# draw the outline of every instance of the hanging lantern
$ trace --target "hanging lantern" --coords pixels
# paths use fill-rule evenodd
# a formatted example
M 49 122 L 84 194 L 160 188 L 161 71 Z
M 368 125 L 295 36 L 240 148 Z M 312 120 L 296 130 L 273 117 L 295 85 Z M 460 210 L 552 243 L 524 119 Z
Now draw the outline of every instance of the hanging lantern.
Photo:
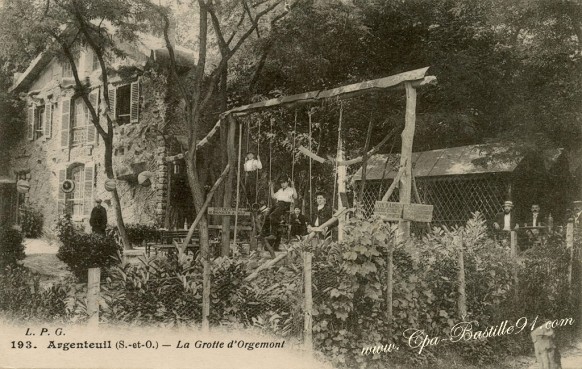
M 61 191 L 65 193 L 70 193 L 74 191 L 75 187 L 75 182 L 71 180 L 67 179 L 68 180 L 64 180 L 61 184 Z
M 107 179 L 105 182 L 105 189 L 110 192 L 115 190 L 116 188 L 116 180 L 114 179 Z
M 149 171 L 143 171 L 138 174 L 138 183 L 143 186 L 146 187 L 151 185 L 151 179 L 154 175 L 155 174 Z

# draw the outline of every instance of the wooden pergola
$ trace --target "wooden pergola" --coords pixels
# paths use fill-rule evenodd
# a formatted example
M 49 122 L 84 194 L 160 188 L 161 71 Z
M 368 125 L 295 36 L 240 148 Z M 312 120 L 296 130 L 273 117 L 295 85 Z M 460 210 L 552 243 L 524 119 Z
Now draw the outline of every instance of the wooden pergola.
M 272 108 L 291 108 L 333 98 L 337 100 L 349 99 L 380 90 L 399 89 L 404 89 L 406 94 L 406 106 L 405 125 L 401 135 L 402 139 L 401 162 L 402 174 L 399 179 L 399 202 L 405 204 L 411 204 L 411 190 L 412 150 L 416 116 L 416 89 L 436 82 L 436 77 L 425 75 L 430 67 L 426 67 L 382 78 L 347 85 L 327 90 L 316 90 L 294 95 L 280 97 L 233 108 L 220 114 L 218 121 L 205 137 L 197 143 L 196 149 L 200 149 L 209 143 L 223 124 L 228 124 L 227 145 L 228 168 L 233 168 L 238 165 L 236 176 L 237 192 L 236 207 L 238 211 L 240 196 L 239 194 L 242 134 L 238 136 L 238 146 L 235 141 L 237 122 L 241 127 L 243 123 L 235 118 Z M 338 190 L 338 212 L 343 209 L 343 204 L 339 198 L 339 194 L 345 192 L 346 178 L 346 167 L 340 140 L 337 154 L 338 170 L 337 186 Z M 230 236 L 231 222 L 229 216 L 224 216 L 222 223 L 222 254 L 227 255 L 230 248 Z M 400 224 L 401 233 L 405 240 L 410 237 L 410 221 L 402 220 Z M 226 188 L 232 188 L 235 181 L 235 173 L 231 169 L 225 179 Z M 226 191 L 223 202 L 225 208 L 232 208 L 232 191 Z M 168 162 L 184 158 L 184 153 L 165 158 Z M 339 238 L 342 239 L 343 229 L 342 218 L 338 221 Z M 235 215 L 234 241 L 236 241 L 238 219 Z M 201 209 L 202 213 L 207 210 Z

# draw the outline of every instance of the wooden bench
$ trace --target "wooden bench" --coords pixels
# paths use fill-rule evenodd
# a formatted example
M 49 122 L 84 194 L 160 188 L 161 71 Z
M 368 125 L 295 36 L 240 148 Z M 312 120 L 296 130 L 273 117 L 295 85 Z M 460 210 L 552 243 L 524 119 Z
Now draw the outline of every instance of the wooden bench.
M 160 236 L 159 243 L 150 244 L 146 244 L 146 254 L 150 257 L 152 247 L 157 255 L 160 250 L 168 252 L 176 249 L 176 243 L 181 245 L 188 234 L 188 230 L 174 230 L 172 231 L 161 231 Z M 199 236 L 198 232 L 195 232 L 186 248 L 186 252 L 191 251 L 195 255 L 199 252 L 200 248 Z M 218 251 L 216 247 L 217 241 L 210 240 L 210 247 L 211 251 L 215 256 Z

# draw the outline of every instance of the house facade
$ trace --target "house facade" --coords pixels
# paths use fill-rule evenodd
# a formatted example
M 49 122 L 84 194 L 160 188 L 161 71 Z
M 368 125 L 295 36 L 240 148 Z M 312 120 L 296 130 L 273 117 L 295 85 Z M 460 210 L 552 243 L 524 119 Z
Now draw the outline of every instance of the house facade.
M 104 144 L 91 120 L 89 110 L 81 97 L 77 94 L 70 64 L 47 55 L 41 55 L 34 60 L 26 71 L 16 77 L 12 90 L 26 99 L 26 137 L 12 146 L 10 158 L 10 173 L 15 180 L 26 179 L 30 185 L 30 191 L 20 195 L 19 203 L 38 207 L 43 213 L 46 226 L 51 226 L 61 214 L 70 213 L 74 221 L 86 226 L 96 198 L 100 198 L 108 211 L 109 224 L 114 225 L 115 221 L 111 193 L 105 189 Z M 103 89 L 108 88 L 111 109 L 110 116 L 114 118 L 113 165 L 125 223 L 163 225 L 167 221 L 169 169 L 165 159 L 172 144 L 171 134 L 180 133 L 178 124 L 172 124 L 170 111 L 175 110 L 165 74 L 157 68 L 157 57 L 164 44 L 159 40 L 145 36 L 137 45 L 128 45 L 125 58 L 116 60 L 112 65 L 114 71 L 108 75 L 109 85 L 105 87 L 101 80 L 101 70 L 97 59 L 91 50 L 81 51 L 76 63 L 80 79 L 89 87 L 89 99 L 98 110 L 102 127 L 107 130 Z M 182 56 L 189 56 L 188 51 L 180 50 Z

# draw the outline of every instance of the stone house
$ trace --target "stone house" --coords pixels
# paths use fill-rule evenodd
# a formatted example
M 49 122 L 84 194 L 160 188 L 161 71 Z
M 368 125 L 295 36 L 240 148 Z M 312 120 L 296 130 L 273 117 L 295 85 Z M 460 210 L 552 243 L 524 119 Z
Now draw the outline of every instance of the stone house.
M 28 193 L 19 195 L 19 203 L 37 206 L 43 213 L 46 226 L 50 226 L 65 212 L 71 213 L 74 221 L 88 225 L 88 219 L 96 198 L 101 198 L 108 212 L 109 224 L 116 224 L 110 194 L 105 188 L 104 145 L 91 120 L 89 110 L 82 99 L 75 94 L 75 85 L 70 64 L 48 54 L 40 54 L 23 73 L 17 74 L 11 91 L 20 94 L 26 101 L 25 138 L 13 144 L 10 159 L 10 174 L 15 180 L 26 179 L 30 185 Z M 180 134 L 180 126 L 173 118 L 177 99 L 173 99 L 166 75 L 160 67 L 167 61 L 167 53 L 162 40 L 143 34 L 136 43 L 121 46 L 126 56 L 112 61 L 108 87 L 103 85 L 98 61 L 91 50 L 82 50 L 78 56 L 77 67 L 81 78 L 90 88 L 90 100 L 99 109 L 102 125 L 105 129 L 103 89 L 109 89 L 110 105 L 114 111 L 114 156 L 113 163 L 125 222 L 162 225 L 168 222 L 168 185 L 172 170 L 165 159 L 172 147 L 176 148 L 174 136 Z M 191 67 L 194 62 L 194 53 L 184 48 L 176 47 L 178 62 Z M 66 179 L 74 184 L 72 192 L 63 192 L 62 187 Z

